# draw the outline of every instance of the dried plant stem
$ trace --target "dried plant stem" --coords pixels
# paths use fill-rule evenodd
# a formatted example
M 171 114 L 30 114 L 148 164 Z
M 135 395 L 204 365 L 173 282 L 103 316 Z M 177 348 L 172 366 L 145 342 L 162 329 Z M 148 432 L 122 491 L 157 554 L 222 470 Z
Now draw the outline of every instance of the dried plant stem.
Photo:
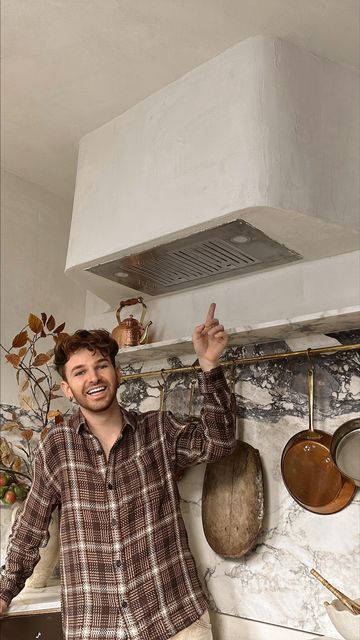
M 31 477 L 28 475 L 18 471 L 14 471 L 13 469 L 6 467 L 4 467 L 0 466 L 0 471 L 3 471 L 9 474 L 12 474 L 20 476 L 25 478 L 29 481 L 31 482 Z
M 25 373 L 29 379 L 33 381 L 34 385 L 36 385 L 40 390 L 45 397 L 46 397 L 45 393 L 41 386 L 37 381 L 36 377 L 35 376 L 27 366 L 23 364 L 22 360 L 18 365 L 18 369 L 19 369 Z M 7 354 L 11 355 L 11 350 L 6 349 L 0 342 L 0 346 Z

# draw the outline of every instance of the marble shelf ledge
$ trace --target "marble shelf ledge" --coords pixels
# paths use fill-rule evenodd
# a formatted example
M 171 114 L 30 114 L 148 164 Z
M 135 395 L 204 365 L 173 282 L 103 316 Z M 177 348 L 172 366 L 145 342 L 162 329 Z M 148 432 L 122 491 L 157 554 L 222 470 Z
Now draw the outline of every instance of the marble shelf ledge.
M 42 588 L 30 588 L 25 587 L 12 601 L 10 606 L 5 616 L 17 616 L 29 613 L 43 613 L 60 611 L 60 585 L 58 580 L 57 582 L 46 587 Z
M 341 331 L 347 331 L 360 328 L 360 306 L 301 316 L 289 319 L 285 319 L 227 329 L 229 336 L 229 346 L 244 346 L 249 344 L 269 342 L 295 338 L 305 334 L 323 334 Z M 151 360 L 159 360 L 170 356 L 193 354 L 192 338 L 188 336 L 179 338 L 130 347 L 120 349 L 117 358 L 119 364 L 129 364 Z M 333 344 L 330 339 L 329 345 Z

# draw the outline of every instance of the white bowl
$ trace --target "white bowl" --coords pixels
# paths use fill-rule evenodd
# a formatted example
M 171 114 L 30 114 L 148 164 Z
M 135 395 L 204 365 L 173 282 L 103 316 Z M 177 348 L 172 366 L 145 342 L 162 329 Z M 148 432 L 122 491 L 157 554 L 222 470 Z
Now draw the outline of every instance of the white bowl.
M 360 640 L 360 615 L 355 615 L 348 609 L 337 599 L 334 599 L 331 603 L 324 603 L 329 617 L 336 630 L 340 633 L 345 640 Z M 355 602 L 360 603 L 360 599 L 356 599 Z

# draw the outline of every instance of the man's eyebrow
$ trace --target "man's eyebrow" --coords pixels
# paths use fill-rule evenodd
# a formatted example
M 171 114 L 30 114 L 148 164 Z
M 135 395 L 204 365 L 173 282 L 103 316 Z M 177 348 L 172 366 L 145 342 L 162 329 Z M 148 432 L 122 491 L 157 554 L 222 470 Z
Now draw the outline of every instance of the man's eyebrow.
M 81 369 L 85 367 L 85 365 L 79 364 L 80 365 L 75 365 L 75 366 L 71 368 L 70 373 L 72 373 L 78 369 Z
M 100 364 L 104 362 L 108 363 L 110 362 L 109 358 L 105 357 L 101 357 L 95 360 L 95 364 Z M 86 368 L 86 365 L 84 364 L 77 364 L 79 365 L 75 365 L 70 371 L 70 373 L 72 373 L 77 370 L 79 369 Z

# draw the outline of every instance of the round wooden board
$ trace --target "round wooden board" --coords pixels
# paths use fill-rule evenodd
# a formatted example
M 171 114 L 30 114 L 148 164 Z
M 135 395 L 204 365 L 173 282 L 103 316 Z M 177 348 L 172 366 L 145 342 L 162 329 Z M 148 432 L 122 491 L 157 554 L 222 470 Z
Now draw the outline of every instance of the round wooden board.
M 202 497 L 202 517 L 204 533 L 209 544 L 218 555 L 227 558 L 238 558 L 246 554 L 254 545 L 262 527 L 264 514 L 264 498 L 262 466 L 259 451 L 247 443 L 237 441 L 236 449 L 233 453 L 217 462 L 208 464 L 205 474 Z

